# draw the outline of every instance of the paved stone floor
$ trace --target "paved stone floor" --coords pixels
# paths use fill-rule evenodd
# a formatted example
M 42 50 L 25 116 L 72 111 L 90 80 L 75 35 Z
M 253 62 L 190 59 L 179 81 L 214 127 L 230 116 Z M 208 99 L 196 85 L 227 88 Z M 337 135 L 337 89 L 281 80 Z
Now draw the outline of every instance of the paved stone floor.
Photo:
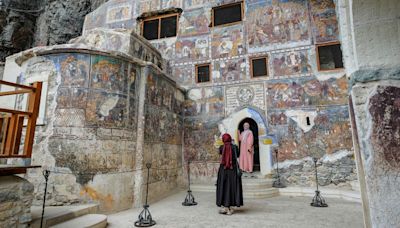
M 218 214 L 218 207 L 215 206 L 215 196 L 211 193 L 204 193 L 194 192 L 195 200 L 200 204 L 190 207 L 183 207 L 181 204 L 187 192 L 181 192 L 150 205 L 150 211 L 157 223 L 156 227 L 184 228 L 185 227 L 207 228 L 218 227 L 239 227 L 248 228 L 275 227 L 284 228 L 288 227 L 301 228 L 328 228 L 332 227 L 345 228 L 363 228 L 363 221 L 362 208 L 361 204 L 337 199 L 326 199 L 330 207 L 324 208 L 316 208 L 309 206 L 311 198 L 305 197 L 291 197 L 281 196 L 273 198 L 257 200 L 245 200 L 243 207 L 237 209 L 233 215 L 222 215 Z M 133 224 L 141 210 L 136 208 L 108 216 L 109 227 L 114 228 L 134 227 Z

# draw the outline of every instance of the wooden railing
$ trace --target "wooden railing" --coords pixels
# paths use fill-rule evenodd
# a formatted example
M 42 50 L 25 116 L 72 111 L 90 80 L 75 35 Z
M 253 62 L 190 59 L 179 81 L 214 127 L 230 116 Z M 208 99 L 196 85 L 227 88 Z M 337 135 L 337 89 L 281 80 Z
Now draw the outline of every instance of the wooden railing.
M 40 101 L 42 86 L 42 82 L 36 82 L 29 86 L 22 85 L 0 80 L 0 85 L 4 85 L 14 87 L 17 89 L 13 91 L 0 92 L 0 96 L 5 96 L 23 94 L 28 94 L 27 107 L 26 111 L 2 108 L 0 107 L 1 116 L 0 117 L 0 158 L 31 158 L 33 144 L 34 140 L 35 129 L 39 111 Z M 26 128 L 24 129 L 25 118 L 27 118 Z M 27 130 L 25 134 L 23 134 L 23 130 Z M 23 149 L 19 149 L 21 145 L 23 145 Z M 23 143 L 20 142 L 23 138 Z

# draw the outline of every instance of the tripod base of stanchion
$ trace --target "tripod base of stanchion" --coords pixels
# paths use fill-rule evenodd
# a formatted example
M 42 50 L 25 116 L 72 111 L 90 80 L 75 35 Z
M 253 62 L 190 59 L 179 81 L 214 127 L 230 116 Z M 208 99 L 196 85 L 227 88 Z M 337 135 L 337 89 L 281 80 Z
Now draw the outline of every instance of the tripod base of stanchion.
M 156 224 L 156 221 L 152 219 L 152 217 L 150 211 L 148 209 L 149 205 L 144 205 L 144 210 L 143 208 L 142 212 L 139 214 L 138 219 L 140 219 L 133 224 L 137 227 L 150 227 Z
M 190 190 L 188 190 L 188 193 L 186 197 L 184 202 L 182 202 L 182 205 L 185 206 L 193 206 L 197 205 L 197 201 L 196 203 L 193 194 L 192 196 L 192 191 Z
M 281 181 L 277 180 L 273 182 L 272 187 L 277 188 L 285 188 L 286 187 Z
M 321 196 L 319 191 L 318 190 L 314 192 L 316 193 L 310 204 L 311 206 L 316 207 L 328 207 L 328 205 L 325 201 L 323 197 Z

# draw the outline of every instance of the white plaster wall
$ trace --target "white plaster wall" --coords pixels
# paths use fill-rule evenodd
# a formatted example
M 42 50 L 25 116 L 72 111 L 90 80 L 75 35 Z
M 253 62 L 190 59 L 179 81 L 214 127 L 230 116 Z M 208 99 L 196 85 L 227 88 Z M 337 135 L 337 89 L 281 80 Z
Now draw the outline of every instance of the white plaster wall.
M 22 70 L 22 68 L 14 61 L 18 57 L 15 55 L 6 58 L 6 62 L 4 67 L 4 71 L 2 80 L 10 82 L 15 82 L 17 81 L 17 77 L 21 74 Z M 0 99 L 0 107 L 4 108 L 13 109 L 14 109 L 15 105 L 16 96 L 1 96 Z M 10 91 L 15 90 L 15 88 L 9 86 L 1 85 L 0 91 Z
M 393 67 L 399 65 L 400 61 L 400 0 L 352 0 L 352 8 L 355 46 L 357 59 L 359 68 L 380 67 Z

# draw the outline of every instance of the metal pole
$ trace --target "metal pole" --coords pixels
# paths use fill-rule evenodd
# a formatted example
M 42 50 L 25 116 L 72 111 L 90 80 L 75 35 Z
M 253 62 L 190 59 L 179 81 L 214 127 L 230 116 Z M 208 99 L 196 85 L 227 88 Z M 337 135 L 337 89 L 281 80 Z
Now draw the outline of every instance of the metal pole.
M 319 191 L 319 187 L 318 189 L 319 183 L 318 185 L 319 182 L 318 181 L 317 166 L 317 160 L 318 159 L 314 158 L 315 173 L 316 181 L 317 191 Z
M 44 227 L 43 226 L 43 221 L 45 209 L 45 205 L 47 193 L 48 177 L 49 179 L 50 172 L 49 170 L 45 170 L 44 172 L 43 170 L 43 174 L 45 179 L 45 187 L 43 201 L 42 209 L 41 222 L 40 228 Z
M 280 178 L 278 164 L 278 149 L 275 149 L 276 159 L 276 166 L 277 178 L 278 179 L 273 182 L 273 187 L 279 188 L 283 188 L 287 187 L 280 181 Z
M 190 188 L 190 163 L 191 163 L 189 159 L 188 161 L 188 166 L 187 170 L 188 174 L 188 189 L 187 194 L 185 198 L 184 202 L 182 202 L 182 205 L 185 206 L 192 206 L 197 205 L 197 202 L 195 202 L 195 199 Z

